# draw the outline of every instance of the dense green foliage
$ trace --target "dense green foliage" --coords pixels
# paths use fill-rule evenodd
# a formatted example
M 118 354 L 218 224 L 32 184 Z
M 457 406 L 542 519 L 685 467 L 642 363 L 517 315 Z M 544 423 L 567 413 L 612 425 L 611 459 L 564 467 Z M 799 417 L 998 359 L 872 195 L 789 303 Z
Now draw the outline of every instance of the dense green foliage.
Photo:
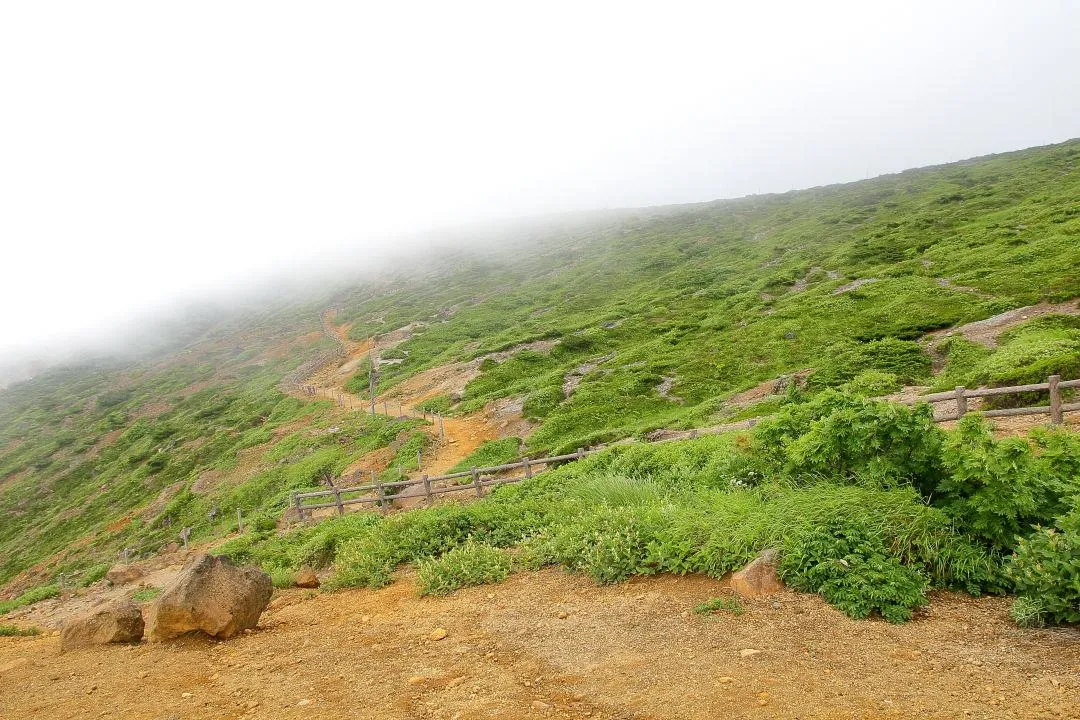
M 1041 626 L 1045 624 L 1080 623 L 1080 504 L 1080 496 L 1073 499 L 1074 508 L 1058 520 L 1054 526 L 1040 529 L 1027 538 L 1021 539 L 1008 567 L 1018 598 L 1013 608 L 1013 617 L 1023 626 Z
M 443 595 L 465 586 L 495 583 L 506 578 L 510 573 L 512 562 L 510 553 L 505 550 L 469 540 L 437 558 L 421 559 L 417 565 L 420 594 Z
M 521 439 L 516 437 L 509 437 L 485 442 L 467 457 L 450 469 L 449 472 L 455 472 L 464 471 L 474 467 L 492 467 L 509 463 L 521 457 Z

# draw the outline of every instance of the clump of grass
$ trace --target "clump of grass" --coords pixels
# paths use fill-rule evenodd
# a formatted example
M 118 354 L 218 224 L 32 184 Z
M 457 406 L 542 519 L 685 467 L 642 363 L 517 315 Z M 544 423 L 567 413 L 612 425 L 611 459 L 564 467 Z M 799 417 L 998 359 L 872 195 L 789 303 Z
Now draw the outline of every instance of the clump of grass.
M 153 600 L 159 596 L 162 592 L 161 588 L 153 587 L 145 587 L 136 591 L 131 595 L 131 599 L 136 602 L 148 602 Z
M 10 624 L 2 624 L 0 627 L 0 637 L 25 637 L 36 636 L 40 634 L 40 630 L 36 627 L 29 627 L 23 628 Z
M 485 442 L 468 456 L 447 471 L 451 473 L 468 470 L 473 467 L 491 467 L 506 464 L 520 457 L 521 447 L 521 439 L 516 437 L 509 437 Z
M 511 571 L 512 561 L 510 553 L 506 550 L 470 540 L 460 546 L 449 551 L 437 558 L 422 560 L 418 563 L 418 574 L 421 595 L 444 595 L 462 587 L 476 585 L 495 583 L 505 579 Z
M 711 615 L 723 612 L 729 612 L 736 616 L 740 615 L 744 612 L 744 608 L 736 597 L 733 596 L 729 597 L 724 597 L 712 598 L 694 607 L 693 612 L 700 615 Z
M 5 614 L 15 609 L 36 603 L 59 595 L 60 589 L 58 584 L 51 584 L 30 589 L 13 599 L 5 601 L 0 601 L 0 615 Z

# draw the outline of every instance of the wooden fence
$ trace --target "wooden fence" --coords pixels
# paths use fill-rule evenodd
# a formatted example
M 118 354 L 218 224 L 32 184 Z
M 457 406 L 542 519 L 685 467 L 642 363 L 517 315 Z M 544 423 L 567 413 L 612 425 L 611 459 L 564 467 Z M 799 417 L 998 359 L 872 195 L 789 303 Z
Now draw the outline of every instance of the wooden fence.
M 395 499 L 422 498 L 429 503 L 436 495 L 472 489 L 477 497 L 483 497 L 487 488 L 518 482 L 532 477 L 539 466 L 577 460 L 626 440 L 587 449 L 579 448 L 575 453 L 536 459 L 528 458 L 498 466 L 474 468 L 465 471 L 393 482 L 379 482 L 292 494 L 291 501 L 298 519 L 302 520 L 314 510 L 336 507 L 338 514 L 344 514 L 346 505 L 371 504 L 386 514 Z M 1055 374 L 1045 383 L 995 388 L 969 389 L 959 385 L 952 391 L 930 394 L 907 400 L 907 404 L 954 402 L 956 406 L 955 414 L 935 415 L 934 422 L 955 421 L 968 412 L 968 399 L 1000 395 L 1048 391 L 1050 405 L 980 411 L 984 417 L 998 417 L 1032 415 L 1049 415 L 1052 424 L 1062 424 L 1064 412 L 1080 411 L 1080 403 L 1063 403 L 1062 389 L 1080 388 L 1080 379 L 1063 381 Z M 661 432 L 648 441 L 657 443 L 688 439 L 752 427 L 759 418 L 742 422 L 683 431 Z M 498 473 L 507 472 L 522 469 L 522 475 L 517 477 L 497 477 Z M 435 484 L 455 480 L 460 482 L 445 487 Z M 433 414 L 431 420 L 441 422 L 441 416 Z M 304 501 L 324 499 L 328 500 L 311 504 Z
M 579 447 L 575 453 L 534 459 L 527 457 L 515 462 L 491 467 L 474 467 L 465 471 L 433 476 L 424 475 L 421 479 L 387 482 L 378 481 L 373 483 L 292 494 L 291 501 L 299 520 L 303 520 L 313 509 L 336 508 L 339 515 L 344 514 L 346 505 L 371 503 L 386 514 L 395 499 L 423 498 L 429 503 L 436 495 L 472 489 L 477 497 L 484 497 L 485 489 L 518 482 L 533 477 L 539 466 L 547 466 L 555 463 L 579 460 L 604 448 L 585 449 Z M 524 473 L 519 477 L 490 477 L 497 474 L 519 469 Z M 306 500 L 332 498 L 332 500 L 310 504 Z M 452 485 L 436 486 L 447 481 L 459 481 Z M 401 492 L 406 488 L 416 488 L 412 491 Z
M 1049 377 L 1047 382 L 1027 385 L 976 389 L 969 389 L 958 385 L 954 390 L 917 397 L 910 403 L 925 402 L 933 403 L 954 402 L 956 407 L 955 413 L 935 417 L 935 422 L 945 422 L 959 419 L 968 412 L 968 399 L 1002 395 L 1049 391 L 1049 405 L 979 411 L 984 417 L 998 417 L 1036 415 L 1049 415 L 1052 424 L 1062 425 L 1064 412 L 1080 411 L 1080 403 L 1063 404 L 1062 389 L 1080 388 L 1080 379 L 1062 381 L 1057 374 Z

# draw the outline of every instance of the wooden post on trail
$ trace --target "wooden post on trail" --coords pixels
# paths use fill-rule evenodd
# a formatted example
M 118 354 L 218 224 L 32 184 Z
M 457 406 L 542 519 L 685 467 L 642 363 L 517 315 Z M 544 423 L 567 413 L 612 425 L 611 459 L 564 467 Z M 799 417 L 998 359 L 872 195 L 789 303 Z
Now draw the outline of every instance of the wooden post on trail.
M 419 470 L 422 466 L 422 450 L 418 448 L 417 453 L 417 464 Z
M 388 405 L 386 401 L 383 402 L 383 406 L 384 414 L 388 416 L 389 416 L 388 407 Z
M 525 478 L 532 478 L 532 471 L 530 459 L 531 458 L 525 457 L 522 462 L 523 468 L 524 468 Z
M 1062 400 L 1061 391 L 1059 387 L 1060 375 L 1053 375 L 1048 378 L 1051 423 L 1055 425 L 1061 425 L 1063 421 Z
M 958 418 L 963 417 L 967 411 L 967 403 L 965 395 L 965 389 L 962 385 L 955 388 L 955 394 Z
M 430 503 L 432 499 L 431 484 L 429 476 L 426 474 L 424 474 L 422 479 L 424 490 L 426 503 Z
M 185 549 L 188 547 L 188 541 L 190 537 L 192 531 L 192 527 L 184 527 L 181 531 L 179 535 Z
M 370 400 L 371 414 L 376 415 L 375 386 L 375 381 L 374 368 L 369 371 L 369 386 Z
M 443 440 L 445 439 L 444 427 L 443 422 L 443 417 L 440 413 L 438 417 L 439 421 L 439 431 L 440 439 Z
M 237 513 L 238 533 L 243 533 L 242 511 L 240 507 L 237 508 Z
M 299 522 L 303 522 L 304 518 L 301 503 L 301 501 L 296 492 L 292 492 L 292 500 L 296 510 L 297 514 L 297 518 Z
M 579 447 L 576 452 L 577 460 L 579 460 L 583 458 L 585 454 L 585 453 L 584 449 Z
M 337 508 L 338 515 L 344 515 L 344 507 L 342 503 L 340 488 L 335 487 L 334 490 L 335 501 Z
M 477 498 L 483 498 L 483 488 L 481 479 L 476 467 L 472 467 L 471 470 L 472 479 Z

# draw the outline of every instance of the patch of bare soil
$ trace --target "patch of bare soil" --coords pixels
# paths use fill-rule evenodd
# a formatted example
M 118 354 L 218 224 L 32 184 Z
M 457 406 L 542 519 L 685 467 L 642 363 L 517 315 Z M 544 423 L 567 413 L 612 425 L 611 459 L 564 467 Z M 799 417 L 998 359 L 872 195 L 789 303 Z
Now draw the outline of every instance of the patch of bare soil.
M 959 333 L 968 340 L 979 343 L 990 349 L 996 348 L 999 336 L 1006 331 L 1030 319 L 1048 314 L 1080 314 L 1080 299 L 1063 303 L 1053 304 L 1044 302 L 1039 304 L 1015 309 L 984 319 L 953 328 L 940 330 L 929 333 L 926 338 L 935 339 Z
M 784 592 L 770 599 L 745 603 L 745 614 L 700 617 L 689 612 L 698 603 L 726 592 L 725 583 L 698 576 L 644 578 L 613 586 L 595 586 L 585 578 L 554 571 L 516 574 L 500 585 L 468 589 L 444 598 L 419 598 L 409 577 L 379 591 L 357 590 L 328 594 L 294 590 L 278 593 L 255 632 L 222 643 L 200 639 L 59 653 L 58 637 L 0 638 L 0 716 L 7 718 L 430 718 L 434 719 L 527 718 L 711 719 L 716 718 L 1076 718 L 1080 712 L 1080 636 L 1076 630 L 1020 631 L 1006 619 L 1007 599 L 939 594 L 914 622 L 899 626 L 848 619 L 813 596 Z M 428 639 L 436 627 L 447 630 L 444 640 Z

